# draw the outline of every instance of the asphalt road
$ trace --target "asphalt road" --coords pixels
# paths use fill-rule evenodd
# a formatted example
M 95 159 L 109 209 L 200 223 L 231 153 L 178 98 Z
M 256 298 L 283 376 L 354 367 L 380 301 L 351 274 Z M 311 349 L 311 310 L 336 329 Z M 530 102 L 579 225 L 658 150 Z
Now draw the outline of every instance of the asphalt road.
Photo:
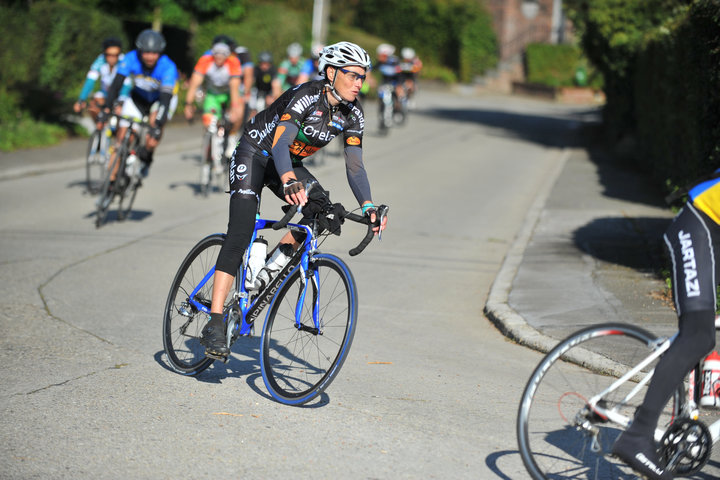
M 508 250 L 535 201 L 547 193 L 569 148 L 576 146 L 579 126 L 593 117 L 593 110 L 509 97 L 480 96 L 428 90 L 421 91 L 407 125 L 379 137 L 373 104 L 366 107 L 365 159 L 375 201 L 391 205 L 389 225 L 382 242 L 373 242 L 360 257 L 350 258 L 346 251 L 359 241 L 363 229 L 351 225 L 322 247 L 346 258 L 359 285 L 360 317 L 353 347 L 341 373 L 319 401 L 299 409 L 275 403 L 265 391 L 258 365 L 258 337 L 239 340 L 227 365 L 217 363 L 196 379 L 171 373 L 163 361 L 161 330 L 163 306 L 173 277 L 186 252 L 204 235 L 226 229 L 227 196 L 197 197 L 200 126 L 171 125 L 128 220 L 94 228 L 94 198 L 84 193 L 83 144 L 79 141 L 54 149 L 0 156 L 0 168 L 7 172 L 0 184 L 0 280 L 3 286 L 0 313 L 0 385 L 0 479 L 243 478 L 448 478 L 515 479 L 527 477 L 517 451 L 514 429 L 518 397 L 540 354 L 508 342 L 482 315 L 487 293 Z M 332 144 L 324 165 L 313 170 L 336 201 L 353 206 L 341 158 Z M 262 211 L 267 217 L 278 211 L 278 202 L 266 194 Z

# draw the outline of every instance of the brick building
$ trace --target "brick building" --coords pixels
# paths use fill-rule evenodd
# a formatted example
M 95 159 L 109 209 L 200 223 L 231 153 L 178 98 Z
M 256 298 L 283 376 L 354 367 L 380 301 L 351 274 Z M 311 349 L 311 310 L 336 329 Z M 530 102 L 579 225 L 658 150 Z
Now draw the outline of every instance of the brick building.
M 523 55 L 525 48 L 528 44 L 541 42 L 552 43 L 561 43 L 567 40 L 568 25 L 562 11 L 562 0 L 482 0 L 486 6 L 492 17 L 493 25 L 498 41 L 499 55 L 499 63 L 497 71 L 489 75 L 485 80 L 486 86 L 501 90 L 509 90 L 511 82 L 524 79 L 523 60 Z

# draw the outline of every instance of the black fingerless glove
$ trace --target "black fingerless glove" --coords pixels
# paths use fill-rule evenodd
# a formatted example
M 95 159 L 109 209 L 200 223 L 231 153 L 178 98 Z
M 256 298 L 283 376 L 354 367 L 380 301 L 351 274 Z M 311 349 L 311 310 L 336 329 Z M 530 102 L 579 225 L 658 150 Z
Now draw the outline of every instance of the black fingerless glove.
M 290 179 L 283 185 L 283 189 L 284 195 L 289 195 L 296 194 L 303 190 L 304 190 L 304 185 L 299 181 L 295 179 Z
M 158 140 L 162 134 L 162 128 L 160 127 L 154 126 L 156 127 L 151 127 L 148 132 L 150 136 L 156 140 Z

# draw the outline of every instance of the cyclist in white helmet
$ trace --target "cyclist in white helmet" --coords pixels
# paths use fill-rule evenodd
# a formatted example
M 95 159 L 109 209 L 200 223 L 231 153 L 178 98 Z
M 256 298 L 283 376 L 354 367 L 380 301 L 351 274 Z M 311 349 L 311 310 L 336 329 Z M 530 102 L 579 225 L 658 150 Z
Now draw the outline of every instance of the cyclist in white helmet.
M 348 184 L 363 212 L 374 222 L 376 218 L 376 210 L 372 200 L 370 185 L 362 157 L 362 141 L 365 122 L 362 109 L 357 99 L 361 87 L 371 65 L 367 51 L 347 41 L 325 47 L 321 52 L 318 67 L 324 78 L 299 85 L 285 92 L 265 110 L 261 111 L 247 123 L 242 137 L 234 153 L 230 167 L 230 203 L 227 236 L 219 253 L 214 278 L 210 321 L 203 331 L 201 342 L 206 348 L 206 354 L 217 357 L 226 357 L 229 353 L 225 340 L 225 319 L 223 313 L 223 304 L 229 292 L 252 235 L 263 187 L 267 186 L 276 196 L 292 205 L 305 205 L 302 211 L 307 218 L 329 206 L 324 196 L 316 194 L 323 190 L 319 185 L 307 195 L 304 186 L 305 182 L 315 178 L 303 164 L 303 159 L 311 155 L 337 137 L 343 140 Z M 294 232 L 285 236 L 269 260 L 269 264 L 281 268 L 303 240 L 302 235 Z M 376 233 L 385 228 L 384 223 L 376 228 Z
M 303 49 L 299 43 L 295 42 L 288 46 L 287 51 L 287 57 L 282 61 L 278 67 L 278 72 L 277 77 L 283 91 L 299 84 L 299 80 L 305 61 L 306 60 L 302 57 Z
M 414 49 L 409 47 L 405 47 L 401 49 L 400 74 L 400 79 L 406 92 L 408 97 L 410 97 L 416 92 L 417 84 L 416 82 L 417 76 L 422 68 L 422 62 L 417 55 Z

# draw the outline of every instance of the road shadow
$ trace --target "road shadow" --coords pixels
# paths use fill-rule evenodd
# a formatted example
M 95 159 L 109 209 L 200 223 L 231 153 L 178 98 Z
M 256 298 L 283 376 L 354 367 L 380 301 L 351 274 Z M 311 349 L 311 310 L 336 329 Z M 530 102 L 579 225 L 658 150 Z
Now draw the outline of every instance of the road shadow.
M 107 213 L 107 215 L 103 222 L 103 226 L 109 223 L 115 223 L 138 222 L 143 221 L 148 217 L 152 216 L 153 212 L 149 210 L 132 210 L 122 219 L 119 218 L 117 209 L 110 209 Z M 85 215 L 84 218 L 89 219 L 95 219 L 97 212 L 94 210 Z
M 577 248 L 599 260 L 628 267 L 641 272 L 650 273 L 657 273 L 666 263 L 666 259 L 663 235 L 672 220 L 668 218 L 646 217 L 607 217 L 596 219 L 577 229 L 573 233 L 573 242 Z
M 504 474 L 498 464 L 499 460 L 509 456 L 519 456 L 519 451 L 515 450 L 504 450 L 487 455 L 485 463 L 489 470 L 494 473 L 497 478 L 504 480 L 515 480 L 511 476 Z
M 194 376 L 189 377 L 201 383 L 220 384 L 233 379 L 245 378 L 245 382 L 251 390 L 260 396 L 268 400 L 279 403 L 265 389 L 260 366 L 259 337 L 239 337 L 233 345 L 227 363 L 220 361 L 215 361 L 205 370 Z M 309 403 L 295 407 L 311 409 L 323 407 L 330 403 L 330 397 L 324 392 L 315 399 Z M 177 374 L 169 365 L 165 357 L 165 353 L 162 349 L 154 355 L 155 361 L 166 371 Z
M 554 115 L 546 115 L 510 112 L 496 109 L 458 108 L 443 108 L 421 109 L 414 111 L 411 115 L 418 115 L 458 122 L 480 124 L 492 130 L 486 133 L 490 136 L 519 139 L 551 147 L 581 147 L 584 143 L 585 129 L 597 127 L 599 120 L 599 111 L 595 106 L 590 108 L 564 112 Z

